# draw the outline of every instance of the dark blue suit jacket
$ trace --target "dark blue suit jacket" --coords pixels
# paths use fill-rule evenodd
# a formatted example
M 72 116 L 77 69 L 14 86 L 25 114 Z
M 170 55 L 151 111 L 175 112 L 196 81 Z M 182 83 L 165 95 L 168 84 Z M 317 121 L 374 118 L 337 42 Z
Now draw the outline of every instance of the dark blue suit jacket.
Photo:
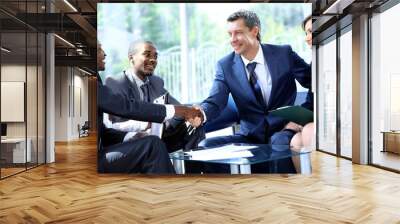
M 314 107 L 313 109 L 313 94 L 311 90 L 310 89 L 307 93 L 307 95 L 304 103 L 300 105 L 303 107 L 309 110 L 313 111 Z
M 165 120 L 166 112 L 165 106 L 161 105 L 147 103 L 142 101 L 130 98 L 124 95 L 119 92 L 114 91 L 110 88 L 102 84 L 100 76 L 97 76 L 98 82 L 97 102 L 98 106 L 98 127 L 98 146 L 99 156 L 103 153 L 105 153 L 104 149 L 104 143 L 100 137 L 104 136 L 109 129 L 105 128 L 103 121 L 103 113 L 105 112 L 114 115 L 136 120 L 145 121 L 156 122 L 160 123 Z
M 161 123 L 165 119 L 166 113 L 166 108 L 162 105 L 152 104 L 129 98 L 122 94 L 114 91 L 110 88 L 102 84 L 100 76 L 98 76 L 98 90 L 97 94 L 98 112 L 98 172 L 134 172 L 136 169 L 136 172 L 173 173 L 173 169 L 168 158 L 168 154 L 164 154 L 157 158 L 149 157 L 145 157 L 138 151 L 132 151 L 133 144 L 129 143 L 123 143 L 108 147 L 105 147 L 101 137 L 106 129 L 103 123 L 103 112 L 131 119 Z M 143 147 L 141 151 L 145 153 L 152 150 L 159 150 L 150 144 L 151 138 L 145 141 L 149 144 L 141 145 Z M 121 156 L 113 156 L 107 159 L 106 155 L 107 151 L 116 152 Z M 126 158 L 128 158 L 132 162 L 130 165 Z M 164 147 L 163 145 L 159 145 L 160 149 Z M 161 153 L 163 151 L 156 151 Z M 131 152 L 134 154 L 127 154 Z
M 125 70 L 122 75 L 117 77 L 109 76 L 105 81 L 105 85 L 111 89 L 116 93 L 119 93 L 123 95 L 128 99 L 132 101 L 140 101 L 139 88 L 136 83 L 132 83 L 128 77 L 128 75 Z M 164 81 L 160 77 L 153 75 L 148 76 L 149 82 L 149 99 L 151 103 L 157 98 L 168 92 L 164 87 Z M 104 146 L 107 146 L 123 142 L 123 140 L 127 132 L 123 131 L 116 130 L 111 128 L 105 128 L 102 138 Z M 121 122 L 126 121 L 131 119 L 110 115 L 111 122 Z M 176 105 L 180 104 L 176 99 L 169 95 L 169 104 L 173 104 Z M 178 119 L 180 120 L 175 122 L 182 122 L 184 119 Z
M 115 92 L 120 93 L 124 95 L 129 99 L 136 100 L 140 100 L 140 93 L 139 95 L 140 88 L 135 84 L 137 83 L 132 83 L 128 77 L 128 73 L 124 70 L 122 75 L 114 77 L 115 76 L 109 76 L 105 81 L 105 85 L 111 88 Z M 157 98 L 168 92 L 164 87 L 164 83 L 163 79 L 156 75 L 148 76 L 149 84 L 149 99 L 151 103 Z M 172 95 L 168 95 L 169 104 L 179 105 L 180 104 Z M 115 123 L 128 120 L 130 119 L 116 119 Z
M 287 121 L 279 117 L 273 116 L 266 112 L 284 106 L 293 105 L 296 97 L 296 88 L 295 79 L 303 86 L 307 88 L 311 88 L 311 67 L 292 50 L 290 46 L 285 46 L 262 44 L 262 49 L 270 74 L 272 82 L 272 87 L 270 96 L 266 111 L 264 107 L 258 102 L 252 90 L 247 77 L 244 64 L 240 56 L 233 52 L 218 61 L 216 71 L 215 79 L 209 96 L 201 105 L 206 115 L 208 121 L 210 121 L 218 116 L 225 107 L 227 102 L 229 93 L 231 93 L 237 107 L 240 120 L 240 134 L 247 136 L 260 142 L 263 142 L 265 132 L 264 128 L 267 121 L 269 125 L 268 137 L 283 128 Z

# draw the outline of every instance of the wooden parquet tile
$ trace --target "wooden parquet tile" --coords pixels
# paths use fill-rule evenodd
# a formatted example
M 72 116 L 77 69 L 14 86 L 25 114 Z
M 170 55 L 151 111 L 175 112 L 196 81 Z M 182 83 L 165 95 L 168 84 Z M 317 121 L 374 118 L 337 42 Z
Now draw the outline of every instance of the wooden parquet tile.
M 96 167 L 96 140 L 94 136 L 67 143 L 57 143 L 56 148 L 56 163 L 46 165 L 0 181 L 0 223 L 159 223 L 310 223 L 400 223 L 400 175 L 368 166 L 354 165 L 351 162 L 318 152 L 312 154 L 313 174 L 309 176 L 293 175 L 210 176 L 187 176 L 183 177 L 97 174 Z

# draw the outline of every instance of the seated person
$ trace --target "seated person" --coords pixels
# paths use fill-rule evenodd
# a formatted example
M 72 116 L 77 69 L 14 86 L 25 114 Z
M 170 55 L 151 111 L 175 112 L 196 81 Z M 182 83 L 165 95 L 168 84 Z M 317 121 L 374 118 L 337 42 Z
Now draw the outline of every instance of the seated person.
M 314 138 L 314 122 L 310 122 L 303 127 L 299 125 L 294 124 L 293 130 L 297 130 L 297 132 L 293 137 L 290 143 L 291 146 L 296 148 L 306 146 L 311 146 Z M 304 21 L 302 25 L 303 30 L 305 31 L 306 35 L 305 39 L 307 44 L 311 49 L 312 45 L 312 20 L 311 15 L 304 20 Z M 302 106 L 312 111 L 313 111 L 313 94 L 310 89 L 307 94 L 306 102 L 302 104 Z
M 287 121 L 279 117 L 271 115 L 267 112 L 284 106 L 293 105 L 296 95 L 296 80 L 303 86 L 307 88 L 311 86 L 311 67 L 287 45 L 274 45 L 261 43 L 261 27 L 259 18 L 253 11 L 241 10 L 230 15 L 227 20 L 229 38 L 233 51 L 218 61 L 215 77 L 209 96 L 201 104 L 202 116 L 194 120 L 193 125 L 197 126 L 214 119 L 221 113 L 227 103 L 229 94 L 231 94 L 237 107 L 240 121 L 240 129 L 238 133 L 233 135 L 210 138 L 203 141 L 199 144 L 206 147 L 231 143 L 269 144 L 284 145 L 289 145 L 291 139 L 294 135 L 292 131 L 283 129 Z M 295 172 L 292 162 L 284 161 L 280 171 L 286 173 Z M 264 163 L 251 166 L 252 172 L 266 172 L 266 167 Z M 218 172 L 217 168 L 209 172 Z
M 200 115 L 200 111 L 190 107 L 167 105 L 157 105 L 131 99 L 124 95 L 113 91 L 108 87 L 103 85 L 100 77 L 98 74 L 98 92 L 97 96 L 98 110 L 98 151 L 97 155 L 98 163 L 98 172 L 105 173 L 117 172 L 118 173 L 135 173 L 158 174 L 171 174 L 175 173 L 169 158 L 165 144 L 159 138 L 152 136 L 148 136 L 135 141 L 115 144 L 110 146 L 105 146 L 103 142 L 104 133 L 110 131 L 116 131 L 105 127 L 103 123 L 103 113 L 107 113 L 116 115 L 127 118 L 153 122 L 161 122 L 174 116 L 180 116 L 189 121 Z M 99 43 L 97 45 L 97 63 L 98 71 L 104 71 L 105 67 L 104 61 L 106 56 Z
M 167 91 L 164 87 L 164 83 L 161 78 L 153 74 L 157 64 L 157 50 L 154 44 L 149 41 L 136 41 L 131 44 L 129 49 L 128 56 L 130 67 L 123 72 L 122 76 L 118 77 L 107 77 L 105 85 L 116 91 L 126 95 L 129 99 L 133 99 L 142 101 L 152 103 L 156 100 L 163 98 L 160 103 L 169 103 L 177 105 L 180 104 L 176 99 L 168 95 Z M 145 122 L 127 119 L 111 115 L 104 113 L 104 123 L 106 127 L 118 130 L 112 135 L 104 136 L 106 145 L 140 139 L 151 134 L 152 128 L 151 122 Z M 201 129 L 197 130 L 191 135 L 188 134 L 186 125 L 184 119 L 175 116 L 174 118 L 166 121 L 166 128 L 163 134 L 163 139 L 166 144 L 169 151 L 174 151 L 181 148 L 187 148 L 196 147 L 198 142 L 205 137 Z

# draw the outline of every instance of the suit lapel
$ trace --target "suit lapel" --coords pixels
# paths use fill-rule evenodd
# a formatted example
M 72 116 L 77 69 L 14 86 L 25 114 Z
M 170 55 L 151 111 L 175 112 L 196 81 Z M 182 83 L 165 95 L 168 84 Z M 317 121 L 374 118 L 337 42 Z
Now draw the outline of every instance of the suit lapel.
M 261 45 L 262 47 L 263 52 L 265 61 L 266 61 L 269 72 L 271 79 L 272 83 L 271 92 L 270 94 L 268 103 L 267 108 L 269 111 L 269 107 L 271 104 L 272 106 L 275 99 L 275 90 L 277 83 L 276 83 L 278 78 L 277 75 L 277 69 L 276 65 L 280 64 L 279 63 L 279 62 L 275 56 L 273 51 L 272 48 L 267 45 Z
M 150 102 L 152 102 L 157 98 L 163 94 L 159 94 L 159 92 L 161 88 L 159 87 L 158 86 L 153 76 L 153 75 L 148 77 L 149 81 L 148 85 L 149 91 L 149 96 Z
M 131 79 L 127 76 L 130 75 L 126 72 L 124 72 L 124 80 L 123 84 L 124 82 L 127 87 L 127 88 L 130 93 L 129 97 L 132 97 L 136 99 L 140 99 L 140 96 L 138 87 L 135 81 L 133 80 L 132 82 Z
M 240 85 L 240 91 L 241 89 L 244 93 L 248 93 L 249 98 L 256 104 L 259 104 L 250 85 L 245 68 L 245 66 L 240 56 L 236 54 L 235 54 L 233 62 L 232 71 L 233 69 L 234 77 L 236 77 L 237 78 Z

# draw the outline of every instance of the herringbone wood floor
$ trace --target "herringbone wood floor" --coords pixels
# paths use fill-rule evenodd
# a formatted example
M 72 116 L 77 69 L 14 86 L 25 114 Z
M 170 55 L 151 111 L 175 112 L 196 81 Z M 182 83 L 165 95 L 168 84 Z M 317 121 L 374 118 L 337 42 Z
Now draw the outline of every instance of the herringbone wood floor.
M 375 223 L 400 223 L 400 175 L 368 166 L 353 165 L 351 162 L 318 152 L 312 153 L 313 171 L 312 176 L 290 175 L 215 176 L 160 177 L 156 176 L 111 175 L 96 174 L 96 146 L 94 136 L 73 142 L 56 145 L 56 163 L 40 167 L 0 181 L 0 223 L 173 223 Z

